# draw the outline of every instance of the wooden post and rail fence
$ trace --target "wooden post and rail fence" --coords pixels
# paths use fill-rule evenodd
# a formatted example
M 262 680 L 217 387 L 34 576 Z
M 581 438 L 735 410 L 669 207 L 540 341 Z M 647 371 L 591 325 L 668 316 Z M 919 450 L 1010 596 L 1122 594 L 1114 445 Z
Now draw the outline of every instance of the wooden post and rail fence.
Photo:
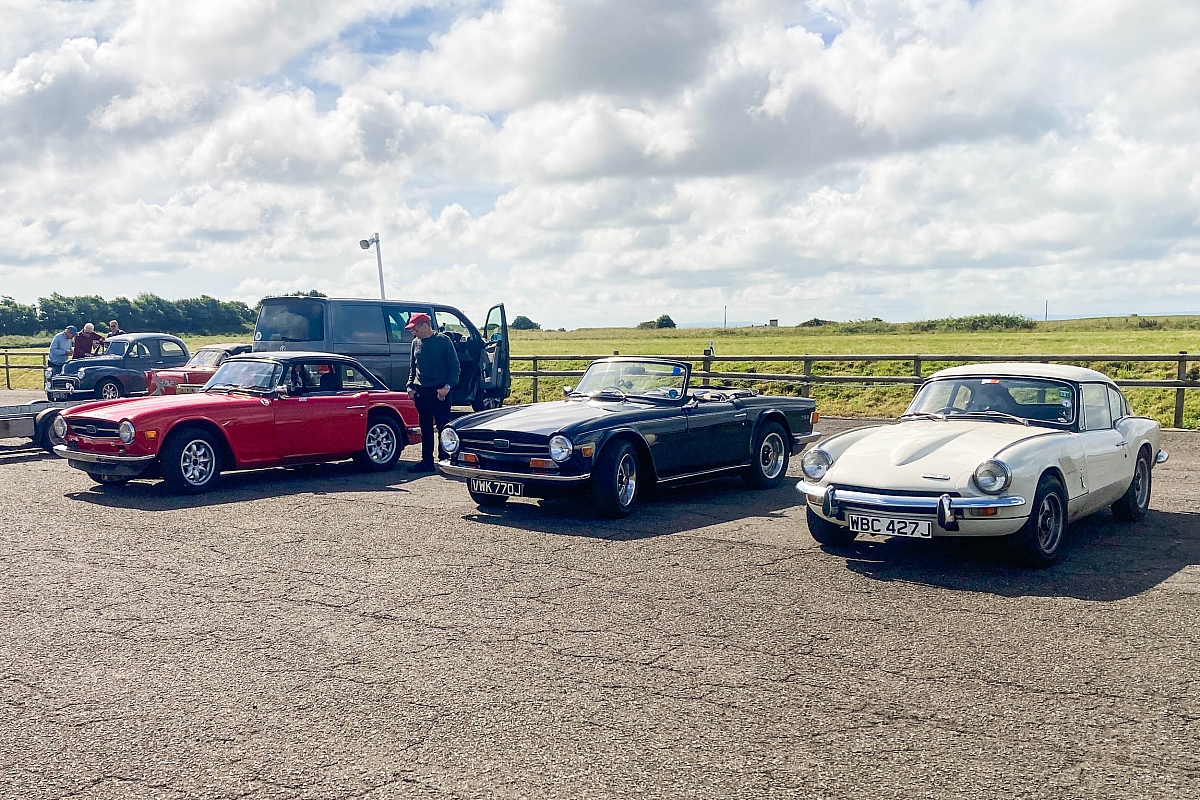
M 923 381 L 922 367 L 929 363 L 969 363 L 1010 362 L 1075 364 L 1085 362 L 1176 363 L 1176 379 L 1114 379 L 1118 386 L 1132 388 L 1157 389 L 1175 389 L 1174 427 L 1183 428 L 1185 390 L 1200 389 L 1200 381 L 1188 379 L 1188 354 L 1185 350 L 1175 354 L 1064 354 L 980 355 L 948 354 L 817 354 L 795 355 L 736 355 L 718 356 L 706 350 L 702 355 L 665 355 L 656 357 L 685 361 L 700 366 L 691 373 L 706 384 L 712 381 L 780 382 L 799 384 L 801 396 L 809 396 L 812 386 L 820 384 L 865 385 L 912 385 L 914 393 Z M 532 400 L 539 401 L 539 381 L 543 378 L 565 378 L 582 376 L 585 369 L 541 369 L 542 362 L 590 362 L 610 354 L 510 355 L 511 362 L 530 362 L 531 370 L 512 370 L 512 376 L 532 378 Z M 817 363 L 844 363 L 911 362 L 911 375 L 834 375 L 813 373 Z M 5 388 L 12 389 L 11 371 L 33 370 L 44 371 L 48 364 L 46 351 L 42 350 L 0 348 L 3 361 Z M 714 371 L 714 366 L 722 363 L 792 363 L 800 366 L 800 371 L 787 373 Z M 26 360 L 36 357 L 37 363 L 12 363 L 13 356 Z

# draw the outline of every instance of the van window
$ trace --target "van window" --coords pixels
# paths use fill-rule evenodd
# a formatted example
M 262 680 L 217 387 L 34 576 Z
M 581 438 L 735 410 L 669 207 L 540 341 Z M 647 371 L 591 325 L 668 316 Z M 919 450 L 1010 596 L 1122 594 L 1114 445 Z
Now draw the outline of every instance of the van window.
M 413 337 L 411 330 L 405 330 L 408 320 L 414 312 L 412 309 L 406 309 L 395 307 L 386 307 L 384 311 L 386 327 L 389 341 L 396 343 L 411 342 Z
M 288 300 L 264 302 L 261 308 L 254 335 L 255 341 L 270 341 L 293 342 L 320 341 L 324 340 L 324 305 L 318 301 L 306 299 Z
M 450 338 L 460 341 L 471 338 L 471 331 L 465 322 L 455 314 L 445 310 L 439 310 L 435 312 L 435 324 L 437 329 L 444 333 L 451 334 L 456 334 L 458 335 Z
M 386 343 L 381 306 L 353 303 L 335 305 L 333 333 L 335 342 L 348 343 Z

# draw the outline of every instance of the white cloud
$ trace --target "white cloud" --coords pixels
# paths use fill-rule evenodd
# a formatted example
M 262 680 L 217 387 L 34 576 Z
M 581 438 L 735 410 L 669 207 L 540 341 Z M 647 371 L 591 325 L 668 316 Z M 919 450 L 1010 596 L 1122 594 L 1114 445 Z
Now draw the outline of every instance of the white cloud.
M 626 324 L 667 312 L 678 320 L 713 320 L 725 304 L 736 319 L 881 316 L 900 318 L 996 310 L 1035 313 L 1047 298 L 1063 314 L 1194 310 L 1200 229 L 1200 7 L 1188 0 L 979 0 L 723 0 L 715 3 L 517 0 L 488 4 L 450 0 L 431 9 L 406 0 L 181 4 L 157 0 L 128 4 L 35 2 L 11 6 L 0 59 L 0 291 L 28 301 L 51 292 L 209 294 L 253 300 L 267 292 L 317 288 L 330 293 L 371 294 L 376 286 L 374 258 L 356 240 L 380 231 L 391 296 L 441 297 L 473 314 L 499 298 L 545 325 Z

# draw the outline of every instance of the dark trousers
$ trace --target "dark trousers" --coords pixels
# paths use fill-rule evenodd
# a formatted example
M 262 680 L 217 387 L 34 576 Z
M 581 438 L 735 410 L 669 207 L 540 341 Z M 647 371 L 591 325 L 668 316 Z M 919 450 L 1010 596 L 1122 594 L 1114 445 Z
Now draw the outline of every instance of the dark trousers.
M 422 439 L 422 463 L 433 463 L 434 426 L 436 421 L 438 432 L 450 422 L 451 405 L 449 396 L 444 400 L 438 400 L 436 390 L 418 386 L 414 388 L 412 396 L 418 412 Z M 439 458 L 444 458 L 447 454 L 441 449 L 439 441 Z

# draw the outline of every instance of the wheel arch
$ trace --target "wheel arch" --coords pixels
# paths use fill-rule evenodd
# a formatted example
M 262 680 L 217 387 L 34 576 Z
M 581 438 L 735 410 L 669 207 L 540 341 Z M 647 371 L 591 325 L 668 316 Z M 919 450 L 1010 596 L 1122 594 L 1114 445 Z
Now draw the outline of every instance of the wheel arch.
M 1064 474 L 1057 465 L 1052 465 L 1043 469 L 1039 475 L 1037 483 L 1035 486 L 1040 485 L 1042 480 L 1048 476 L 1054 477 L 1066 492 L 1067 484 Z M 1069 502 L 1069 493 L 1067 499 Z
M 381 404 L 370 407 L 367 416 L 368 425 L 372 417 L 386 417 L 392 420 L 396 425 L 399 431 L 401 444 L 404 446 L 410 445 L 407 427 L 401 415 L 392 407 L 384 404 Z
M 793 438 L 794 433 L 784 412 L 777 408 L 768 408 L 761 412 L 758 417 L 753 432 L 752 440 L 766 423 L 771 422 L 778 422 L 783 428 L 787 437 L 786 445 L 790 446 L 793 442 Z
M 649 479 L 649 483 L 657 482 L 657 473 L 650 449 L 643 436 L 634 429 L 624 428 L 612 431 L 603 438 L 598 444 L 597 452 L 593 458 L 593 464 L 597 461 L 604 449 L 617 442 L 626 441 L 632 444 L 638 457 L 639 462 L 642 466 L 647 468 L 646 473 Z
M 190 428 L 198 428 L 214 436 L 220 448 L 223 466 L 228 464 L 227 468 L 236 468 L 237 460 L 225 434 L 217 424 L 210 420 L 202 418 L 190 418 L 177 421 L 169 426 L 162 436 L 163 443 L 169 437 L 180 431 Z M 161 455 L 161 444 L 157 453 Z

